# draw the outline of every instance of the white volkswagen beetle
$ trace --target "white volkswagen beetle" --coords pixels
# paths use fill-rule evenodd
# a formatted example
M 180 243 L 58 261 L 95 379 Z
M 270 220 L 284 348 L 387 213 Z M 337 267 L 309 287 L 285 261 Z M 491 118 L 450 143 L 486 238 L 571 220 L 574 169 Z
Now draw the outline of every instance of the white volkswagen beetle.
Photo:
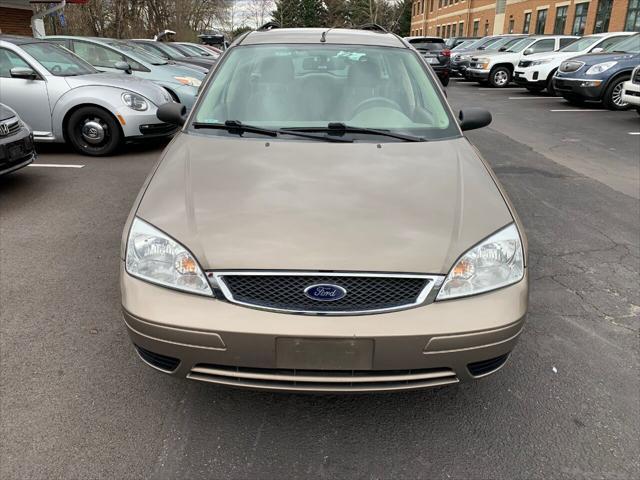
M 100 72 L 70 51 L 56 44 L 31 38 L 0 35 L 0 101 L 10 106 L 32 127 L 35 141 L 46 142 L 68 142 L 79 152 L 87 155 L 102 156 L 111 155 L 127 141 L 170 135 L 176 130 L 175 126 L 160 122 L 156 116 L 157 106 L 173 100 L 167 91 L 147 80 Z

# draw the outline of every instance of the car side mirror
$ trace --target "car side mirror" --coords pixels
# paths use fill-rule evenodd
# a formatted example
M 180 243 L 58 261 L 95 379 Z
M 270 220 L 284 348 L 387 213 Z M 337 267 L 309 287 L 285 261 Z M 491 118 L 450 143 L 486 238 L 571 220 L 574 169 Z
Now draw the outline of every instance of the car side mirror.
M 460 110 L 459 115 L 459 122 L 460 128 L 464 131 L 476 129 L 484 127 L 490 124 L 492 120 L 492 116 L 490 112 L 481 108 L 469 108 Z
M 534 50 L 532 48 L 529 48 L 525 49 L 523 53 L 525 56 L 530 55 L 534 53 Z
M 595 47 L 597 48 L 592 49 L 590 53 L 600 53 L 604 51 L 604 48 L 600 47 Z
M 498 51 L 503 52 L 507 50 L 507 48 L 508 47 L 504 46 L 498 49 L 500 50 Z
M 14 67 L 10 69 L 10 76 L 13 78 L 18 78 L 30 80 L 33 80 L 37 78 L 37 73 L 33 69 L 26 67 Z
M 122 61 L 119 61 L 114 64 L 114 68 L 121 70 L 128 74 L 131 74 L 132 72 L 131 66 L 126 62 Z
M 183 126 L 185 123 L 187 115 L 187 111 L 185 106 L 179 103 L 174 102 L 170 102 L 159 106 L 156 114 L 157 118 L 163 122 L 180 126 Z

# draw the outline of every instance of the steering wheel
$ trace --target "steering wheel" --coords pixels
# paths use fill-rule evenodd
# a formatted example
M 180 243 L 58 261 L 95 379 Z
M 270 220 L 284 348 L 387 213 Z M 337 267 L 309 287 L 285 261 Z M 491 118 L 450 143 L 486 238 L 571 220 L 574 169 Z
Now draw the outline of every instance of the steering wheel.
M 51 69 L 51 73 L 55 75 L 56 74 L 58 74 L 62 72 L 62 70 L 61 66 L 56 64 L 57 65 L 52 66 Z
M 354 117 L 360 113 L 361 111 L 376 107 L 377 106 L 387 106 L 399 111 L 403 111 L 402 110 L 401 106 L 396 102 L 390 99 L 383 97 L 378 96 L 363 100 L 353 109 L 352 117 Z

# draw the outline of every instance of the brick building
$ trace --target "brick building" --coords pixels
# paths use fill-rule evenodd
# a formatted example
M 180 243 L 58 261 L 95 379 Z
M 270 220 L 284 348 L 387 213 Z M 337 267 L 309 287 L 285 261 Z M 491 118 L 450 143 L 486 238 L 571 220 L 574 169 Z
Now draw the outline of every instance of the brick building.
M 31 19 L 34 13 L 32 7 L 28 1 L 20 1 L 4 0 L 0 2 L 0 32 L 6 34 L 25 35 L 32 36 Z
M 463 36 L 481 36 L 506 33 L 556 34 L 571 34 L 582 35 L 610 31 L 640 31 L 640 0 L 414 0 L 412 6 L 411 36 L 426 35 L 446 37 Z

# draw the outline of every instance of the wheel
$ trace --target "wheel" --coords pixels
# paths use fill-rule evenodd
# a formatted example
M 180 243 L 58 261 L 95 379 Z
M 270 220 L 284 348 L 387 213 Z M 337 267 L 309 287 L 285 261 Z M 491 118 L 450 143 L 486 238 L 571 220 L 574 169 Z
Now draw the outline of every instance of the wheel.
M 448 86 L 449 82 L 449 78 L 448 76 L 444 78 L 442 78 L 440 79 L 443 86 Z
M 536 87 L 525 87 L 529 92 L 534 94 L 538 94 L 542 92 L 544 88 Z
M 496 67 L 492 69 L 489 75 L 489 82 L 492 87 L 497 88 L 504 88 L 510 83 L 511 79 L 511 71 L 506 67 Z
M 553 97 L 557 96 L 557 93 L 554 87 L 553 82 L 553 78 L 555 74 L 555 70 L 549 74 L 546 87 L 548 95 Z
M 622 100 L 623 86 L 624 82 L 628 81 L 630 77 L 623 76 L 614 79 L 607 88 L 603 97 L 603 103 L 605 107 L 611 110 L 626 110 L 629 105 Z
M 563 97 L 569 104 L 579 106 L 583 105 L 585 101 L 582 97 L 577 96 L 569 94 L 565 94 L 567 95 L 563 95 Z
M 68 120 L 66 130 L 68 140 L 77 151 L 83 154 L 93 156 L 105 156 L 113 154 L 120 146 L 122 142 L 123 136 L 122 132 L 115 118 L 108 112 L 98 107 L 90 106 L 86 106 L 78 109 L 72 113 Z

